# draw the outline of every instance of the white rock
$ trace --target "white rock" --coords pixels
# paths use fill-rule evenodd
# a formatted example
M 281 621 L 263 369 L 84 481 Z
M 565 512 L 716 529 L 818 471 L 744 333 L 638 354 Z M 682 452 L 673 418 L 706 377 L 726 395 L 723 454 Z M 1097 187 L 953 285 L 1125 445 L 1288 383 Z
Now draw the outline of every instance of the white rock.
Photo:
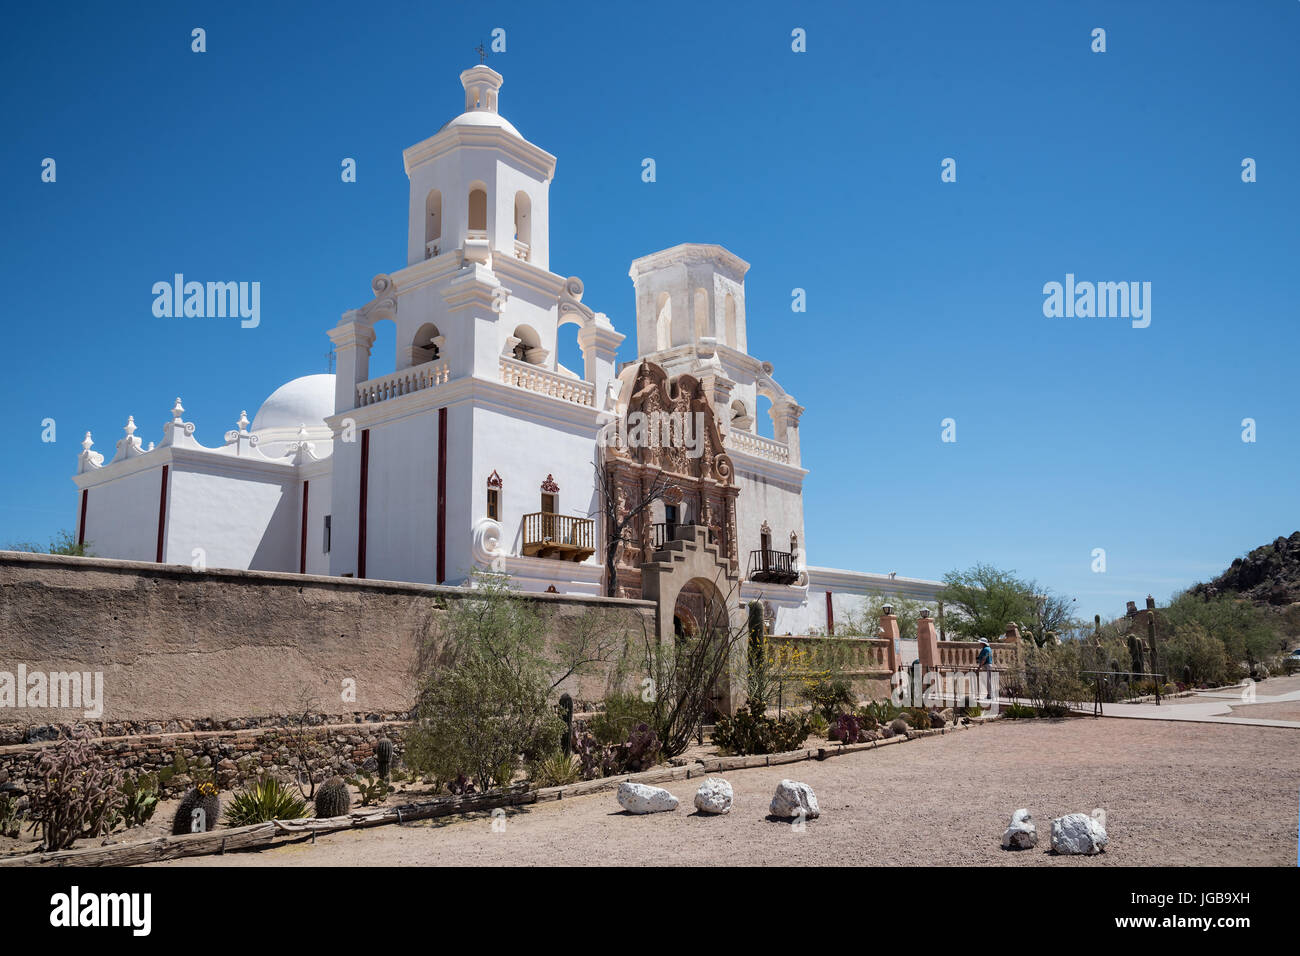
M 1109 840 L 1104 825 L 1104 811 L 1096 810 L 1092 816 L 1081 813 L 1073 813 L 1054 819 L 1051 825 L 1051 844 L 1053 851 L 1063 854 L 1077 854 L 1094 855 L 1101 852 Z
M 815 794 L 811 787 L 805 783 L 784 779 L 778 785 L 770 806 L 770 814 L 776 817 L 813 819 L 820 816 L 820 808 Z
M 721 778 L 709 777 L 700 786 L 694 798 L 694 805 L 700 812 L 708 814 L 725 814 L 729 812 L 733 803 L 733 789 L 729 782 Z
M 1009 825 L 1003 834 L 1001 846 L 1005 849 L 1030 849 L 1036 847 L 1037 843 L 1036 827 L 1028 809 L 1022 808 L 1014 812 Z
M 632 782 L 626 781 L 619 785 L 617 793 L 618 804 L 632 814 L 644 814 L 677 810 L 679 800 L 665 789 Z

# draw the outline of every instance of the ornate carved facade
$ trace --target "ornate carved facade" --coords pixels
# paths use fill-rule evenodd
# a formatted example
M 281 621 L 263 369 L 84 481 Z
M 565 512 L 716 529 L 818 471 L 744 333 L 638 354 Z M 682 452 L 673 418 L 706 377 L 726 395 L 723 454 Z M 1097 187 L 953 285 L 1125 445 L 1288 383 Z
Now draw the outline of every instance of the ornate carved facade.
M 621 373 L 622 388 L 618 405 L 619 420 L 608 428 L 602 467 L 606 470 L 606 485 L 614 495 L 614 512 L 619 520 L 641 508 L 626 532 L 617 567 L 617 595 L 636 598 L 642 596 L 640 564 L 650 560 L 657 546 L 674 534 L 677 527 L 699 525 L 709 529 L 709 538 L 736 573 L 739 565 L 736 520 L 736 500 L 738 492 L 731 460 L 725 451 L 716 416 L 701 381 L 687 373 L 671 379 L 660 365 L 644 360 Z

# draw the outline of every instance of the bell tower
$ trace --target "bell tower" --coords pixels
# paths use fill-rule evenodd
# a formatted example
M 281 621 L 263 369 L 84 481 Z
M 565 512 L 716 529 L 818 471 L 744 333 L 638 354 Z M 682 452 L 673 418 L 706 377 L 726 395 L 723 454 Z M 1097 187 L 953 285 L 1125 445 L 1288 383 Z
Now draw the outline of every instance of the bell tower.
M 454 253 L 470 262 L 487 263 L 493 255 L 523 260 L 544 269 L 549 269 L 548 212 L 549 186 L 555 171 L 555 157 L 524 139 L 516 128 L 498 112 L 503 76 L 482 63 L 461 72 L 465 111 L 448 122 L 431 137 L 403 152 L 410 188 L 408 265 Z

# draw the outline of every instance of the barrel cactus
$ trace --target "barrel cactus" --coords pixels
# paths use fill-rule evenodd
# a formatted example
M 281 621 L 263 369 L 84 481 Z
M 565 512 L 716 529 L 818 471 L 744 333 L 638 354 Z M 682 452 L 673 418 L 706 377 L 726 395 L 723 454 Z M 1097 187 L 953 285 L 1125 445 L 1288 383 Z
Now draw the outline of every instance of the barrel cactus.
M 178 808 L 173 821 L 172 832 L 177 835 L 195 832 L 207 832 L 213 830 L 216 826 L 220 810 L 220 800 L 215 786 L 208 781 L 190 790 L 186 795 Z
M 387 738 L 382 738 L 377 742 L 375 750 L 378 776 L 382 779 L 386 780 L 390 778 L 393 749 L 393 742 Z
M 318 790 L 315 796 L 315 813 L 318 818 L 330 818 L 344 815 L 348 813 L 350 806 L 350 794 L 346 783 L 342 777 L 334 776 L 325 781 Z

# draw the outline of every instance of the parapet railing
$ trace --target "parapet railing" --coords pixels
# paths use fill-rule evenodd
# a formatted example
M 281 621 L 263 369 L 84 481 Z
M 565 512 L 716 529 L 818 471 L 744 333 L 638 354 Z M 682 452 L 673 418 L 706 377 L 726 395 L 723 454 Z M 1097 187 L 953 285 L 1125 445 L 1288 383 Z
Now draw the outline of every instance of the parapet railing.
M 502 383 L 568 402 L 590 407 L 595 407 L 595 384 L 584 380 L 576 379 L 530 364 L 502 356 L 500 360 L 500 375 Z
M 737 428 L 733 428 L 726 434 L 725 445 L 733 449 L 749 453 L 762 458 L 787 464 L 790 462 L 790 450 L 787 444 Z
M 359 383 L 356 387 L 356 407 L 362 407 L 392 398 L 445 384 L 451 378 L 448 364 L 429 362 Z

